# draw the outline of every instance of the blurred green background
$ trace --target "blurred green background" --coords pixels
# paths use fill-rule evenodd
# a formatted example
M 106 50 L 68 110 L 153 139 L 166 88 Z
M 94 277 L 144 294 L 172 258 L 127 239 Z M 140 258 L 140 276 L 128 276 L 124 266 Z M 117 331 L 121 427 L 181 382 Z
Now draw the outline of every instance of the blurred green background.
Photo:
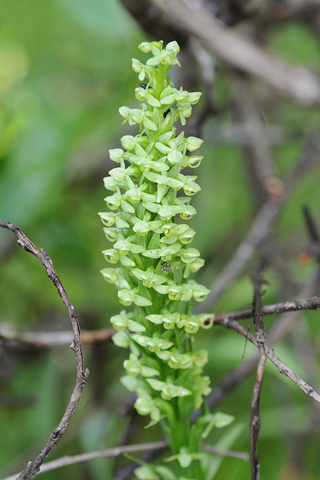
M 72 302 L 78 310 L 81 328 L 91 330 L 109 327 L 109 317 L 120 310 L 115 289 L 104 282 L 98 270 L 105 266 L 101 250 L 108 247 L 97 212 L 105 210 L 103 178 L 111 167 L 107 149 L 117 147 L 121 136 L 129 132 L 117 111 L 121 105 L 134 105 L 134 89 L 139 81 L 131 69 L 131 57 L 146 60 L 136 46 L 147 38 L 117 0 L 27 0 L 0 0 L 0 220 L 10 221 L 23 230 L 36 245 L 47 250 Z M 58 422 L 69 399 L 75 381 L 75 363 L 71 350 L 62 348 L 44 352 L 6 348 L 0 341 L 0 478 L 18 471 L 37 454 Z M 230 129 L 235 122 L 234 112 L 229 111 L 206 122 L 203 131 L 205 160 L 197 172 L 202 190 L 192 202 L 199 214 L 191 221 L 197 235 L 194 245 L 210 265 L 200 275 L 200 280 L 208 286 L 217 276 L 245 234 L 257 212 L 244 162 L 243 148 L 234 139 L 224 140 L 219 137 L 219 128 Z M 261 403 L 262 428 L 258 447 L 263 480 L 318 479 L 320 475 L 319 456 L 319 408 L 296 387 L 280 376 L 272 365 L 268 365 L 263 387 Z M 116 446 L 124 434 L 128 420 L 123 413 L 130 404 L 127 393 L 119 382 L 126 353 L 110 344 L 85 348 L 85 362 L 91 373 L 77 412 L 51 459 L 63 456 Z M 61 301 L 39 262 L 16 246 L 14 236 L 3 229 L 0 233 L 0 329 L 55 331 L 71 329 Z M 299 261 L 299 254 L 307 242 L 301 210 L 304 204 L 309 204 L 316 219 L 320 217 L 320 162 L 289 197 L 274 229 L 272 239 L 275 257 L 286 268 L 283 277 L 270 265 L 265 274 L 270 283 L 263 301 L 269 303 L 292 299 L 316 269 L 314 263 Z M 304 144 L 304 137 L 319 121 L 319 112 L 282 101 L 263 112 L 267 124 L 275 125 L 293 133 L 290 143 L 276 145 L 273 149 L 275 170 L 282 179 L 295 162 Z M 254 375 L 252 375 L 217 409 L 235 416 L 235 425 L 211 434 L 210 443 L 220 442 L 230 448 L 249 452 L 249 418 Z M 298 333 L 276 348 L 277 354 L 316 388 L 320 386 L 318 362 L 301 359 L 298 337 L 311 344 L 315 356 L 320 350 L 319 316 L 315 311 L 300 316 Z M 210 349 L 210 362 L 206 369 L 214 384 L 243 360 L 244 340 L 230 331 L 213 329 L 198 337 L 199 346 Z M 270 48 L 279 56 L 319 70 L 319 46 L 305 26 L 290 24 L 270 34 Z M 113 469 L 125 463 L 123 459 L 98 460 L 41 475 L 46 480 L 59 478 L 96 480 L 113 478 Z M 245 308 L 252 302 L 251 263 L 244 274 L 232 285 L 215 306 L 216 312 Z M 250 464 L 234 459 L 218 460 L 221 464 L 214 479 L 247 480 L 250 475 Z M 134 443 L 158 439 L 159 430 L 144 430 L 145 419 L 136 419 L 129 442 Z M 218 96 L 221 103 L 230 101 L 232 95 L 222 68 L 218 80 Z M 290 469 L 296 455 L 300 456 L 305 476 L 295 476 Z M 297 453 L 294 446 L 303 444 L 304 450 Z M 248 358 L 252 349 L 248 344 L 245 354 Z M 266 320 L 267 325 L 275 321 L 271 317 Z

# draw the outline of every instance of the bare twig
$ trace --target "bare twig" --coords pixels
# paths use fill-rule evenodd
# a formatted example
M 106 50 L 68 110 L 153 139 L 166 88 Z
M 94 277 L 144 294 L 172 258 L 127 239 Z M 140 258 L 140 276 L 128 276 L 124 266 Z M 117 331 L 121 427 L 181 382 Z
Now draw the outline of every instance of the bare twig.
M 290 301 L 269 305 L 263 306 L 261 311 L 263 316 L 303 310 L 317 310 L 320 306 L 320 298 L 314 295 L 313 297 L 306 299 L 294 301 Z M 219 313 L 215 314 L 214 324 L 218 324 L 221 319 L 227 318 L 237 320 L 242 320 L 250 318 L 252 315 L 252 309 L 245 309 L 232 312 Z
M 319 263 L 320 261 L 320 236 L 319 232 L 318 227 L 312 215 L 310 208 L 306 204 L 303 208 L 303 214 L 305 221 L 307 231 L 310 241 L 307 247 L 307 253 Z
M 303 212 L 305 219 L 307 230 L 308 233 L 311 241 L 314 242 L 320 243 L 320 236 L 318 228 L 312 216 L 310 208 L 306 205 L 303 208 Z
M 261 50 L 253 43 L 225 28 L 214 16 L 210 16 L 207 12 L 193 8 L 182 0 L 163 0 L 167 10 L 175 22 L 176 26 L 201 40 L 208 48 L 224 62 L 266 82 L 279 93 L 306 105 L 320 105 L 320 83 L 318 77 L 311 71 L 303 67 L 291 65 Z
M 253 93 L 252 86 L 248 77 L 240 72 L 230 69 L 228 73 L 229 80 L 232 86 L 237 110 L 246 136 L 248 149 L 250 150 L 255 161 L 256 176 L 260 184 L 264 187 L 264 183 L 267 178 L 274 176 L 272 161 L 272 155 L 265 129 L 265 125 L 262 121 L 260 111 Z
M 272 163 L 272 153 L 266 129 L 260 113 L 261 109 L 257 103 L 250 80 L 245 74 L 229 69 L 228 72 L 229 80 L 234 92 L 234 99 L 239 116 L 242 123 L 247 141 L 245 147 L 245 156 L 247 160 L 248 170 L 252 177 L 251 188 L 255 194 L 259 206 L 268 199 L 277 200 L 282 197 L 284 190 L 284 186 L 281 180 L 276 177 Z
M 166 43 L 175 39 L 182 46 L 187 43 L 187 33 L 180 28 L 177 28 L 170 20 L 166 12 L 151 0 L 121 0 L 122 4 L 141 26 L 152 38 L 164 40 Z
M 306 174 L 309 173 L 310 169 L 314 166 L 316 161 L 318 161 L 319 157 L 320 143 L 320 124 L 307 134 L 305 145 L 302 151 L 300 156 L 289 173 L 285 180 L 285 184 L 288 192 L 292 191 Z
M 235 368 L 215 386 L 207 400 L 208 408 L 213 409 L 243 381 L 254 369 L 260 357 L 257 351 L 246 361 Z M 300 314 L 299 301 L 297 303 L 298 309 L 294 308 L 284 312 L 271 328 L 268 334 L 268 344 L 271 345 L 276 343 L 283 339 L 292 328 Z M 305 297 L 314 293 L 318 287 L 320 279 L 320 268 L 316 274 L 303 288 L 296 298 Z M 224 327 L 229 328 L 229 322 L 233 321 L 233 317 L 223 316 L 219 318 L 216 314 L 214 324 L 218 325 L 222 324 Z M 251 310 L 243 310 L 243 315 L 240 315 L 238 319 L 249 318 L 247 312 L 251 313 Z M 243 335 L 250 340 L 247 330 L 243 328 Z M 263 307 L 263 315 L 267 314 L 266 309 L 269 307 Z
M 196 310 L 196 313 L 202 313 L 208 311 L 214 303 L 237 277 L 241 274 L 247 263 L 254 253 L 256 248 L 266 239 L 269 232 L 279 213 L 286 196 L 290 193 L 297 184 L 299 180 L 308 173 L 318 157 L 318 153 L 320 149 L 320 127 L 318 126 L 310 135 L 307 141 L 304 149 L 298 160 L 286 178 L 284 183 L 287 192 L 283 192 L 283 196 L 278 198 L 279 201 L 269 200 L 264 204 L 255 218 L 246 236 L 220 274 L 212 283 L 210 287 L 211 292 Z
M 200 68 L 205 87 L 205 102 L 212 111 L 216 111 L 217 106 L 216 104 L 214 88 L 216 82 L 216 78 L 215 65 L 213 60 L 211 56 L 203 47 L 199 41 L 195 38 L 191 37 L 189 42 L 190 48 Z
M 199 136 L 202 127 L 209 116 L 216 115 L 222 112 L 228 105 L 221 108 L 217 105 L 215 88 L 216 80 L 215 64 L 210 54 L 205 50 L 201 44 L 195 37 L 190 37 L 189 46 L 192 54 L 200 69 L 202 78 L 205 86 L 205 92 L 202 110 L 196 115 L 191 118 L 188 124 L 187 133 L 192 135 Z
M 234 122 L 231 124 L 222 121 L 217 125 L 212 125 L 210 132 L 210 139 L 206 139 L 215 145 L 219 145 L 223 144 L 240 146 L 249 144 L 250 139 L 248 139 L 245 127 L 240 123 Z M 285 128 L 281 126 L 271 125 L 266 125 L 264 129 L 266 137 L 268 138 L 268 142 L 271 146 L 275 146 L 287 144 L 301 138 L 303 134 L 301 130 Z
M 209 445 L 202 445 L 201 449 L 208 452 L 214 454 L 212 455 L 224 456 L 229 457 L 243 459 L 241 460 L 248 461 L 250 456 L 246 453 L 234 451 L 223 450 L 213 447 Z
M 73 339 L 73 333 L 69 331 L 43 332 L 18 332 L 0 326 L 0 340 L 8 347 L 13 347 L 39 349 L 44 349 L 69 346 Z M 105 329 L 90 331 L 81 331 L 80 337 L 82 345 L 96 345 L 102 343 L 107 343 L 111 340 L 112 336 L 115 332 L 111 327 L 107 329 Z
M 264 282 L 264 280 L 261 274 L 255 274 L 252 278 L 254 288 L 253 305 L 253 318 L 256 336 L 256 342 L 259 349 L 260 356 L 260 360 L 258 365 L 255 384 L 251 403 L 250 420 L 250 448 L 251 470 L 251 480 L 259 480 L 260 476 L 260 471 L 259 458 L 256 454 L 257 446 L 261 424 L 260 407 L 260 399 L 262 384 L 265 368 L 267 358 L 265 348 L 265 329 L 262 312 L 262 295 L 261 288 Z
M 168 445 L 166 441 L 158 441 L 158 442 L 138 444 L 134 445 L 129 445 L 118 447 L 82 454 L 71 456 L 65 456 L 42 465 L 36 475 L 60 468 L 67 466 L 101 458 L 114 457 L 118 456 L 125 453 L 130 453 L 142 451 L 158 450 L 164 448 Z M 15 480 L 17 475 L 13 475 L 8 477 L 2 480 Z
M 265 239 L 280 210 L 280 203 L 269 200 L 269 201 L 264 204 L 254 220 L 246 236 L 220 274 L 212 283 L 209 287 L 211 291 L 205 300 L 196 308 L 196 313 L 202 313 L 208 311 L 210 308 L 228 287 L 241 273 L 254 252 L 256 247 Z
M 256 454 L 257 445 L 261 424 L 260 409 L 259 407 L 261 390 L 265 367 L 267 357 L 263 347 L 261 346 L 259 347 L 260 353 L 260 360 L 258 365 L 255 384 L 251 403 L 250 420 L 250 448 L 251 470 L 251 480 L 259 480 L 260 476 L 260 471 L 259 458 Z
M 18 332 L 0 327 L 0 339 L 7 347 L 20 348 L 44 349 L 69 346 L 73 337 L 72 332 L 62 331 L 64 332 Z M 263 306 L 262 311 L 263 316 L 281 314 L 287 312 L 299 312 L 303 310 L 316 310 L 320 308 L 320 298 L 316 296 L 296 301 L 289 301 Z M 90 331 L 82 330 L 80 336 L 82 345 L 93 345 L 110 342 L 112 336 L 115 332 L 112 328 Z M 234 311 L 216 313 L 214 319 L 214 325 L 218 325 L 225 320 L 235 320 L 239 321 L 251 318 L 252 314 L 251 308 Z
M 126 453 L 133 453 L 143 451 L 161 451 L 167 447 L 168 445 L 167 441 L 163 440 L 155 442 L 130 445 L 126 445 L 118 447 L 71 456 L 64 456 L 56 460 L 43 464 L 35 475 L 36 476 L 43 473 L 68 466 L 102 458 L 116 457 Z M 203 445 L 201 449 L 214 455 L 232 457 L 241 459 L 248 462 L 249 457 L 247 453 L 219 449 L 208 445 Z M 17 473 L 16 475 L 12 475 L 1 480 L 15 480 Z
M 31 478 L 38 472 L 41 465 L 58 443 L 69 423 L 78 404 L 89 373 L 89 371 L 84 369 L 82 348 L 80 338 L 80 328 L 75 307 L 71 303 L 63 286 L 59 278 L 56 273 L 51 260 L 47 252 L 43 249 L 38 250 L 28 237 L 11 223 L 0 221 L 0 227 L 7 229 L 14 233 L 18 238 L 17 243 L 26 251 L 34 255 L 42 264 L 45 267 L 48 278 L 53 282 L 67 310 L 73 329 L 73 340 L 70 347 L 74 352 L 76 360 L 76 368 L 77 370 L 76 383 L 68 405 L 64 414 L 57 427 L 53 430 L 47 443 L 34 460 L 29 462 L 23 471 L 18 475 L 18 480 L 27 480 Z
M 299 317 L 299 310 L 284 313 L 277 322 L 275 322 L 270 330 L 269 330 L 267 339 L 269 345 L 275 344 L 284 338 L 291 330 Z M 318 290 L 320 279 L 320 268 L 318 268 L 314 276 L 301 290 L 297 298 L 304 297 L 313 293 Z
M 278 357 L 271 348 L 265 345 L 265 351 L 266 355 L 278 369 L 280 373 L 286 376 L 292 380 L 295 384 L 309 396 L 315 400 L 320 404 L 320 395 L 294 372 Z M 254 335 L 250 334 L 242 325 L 232 319 L 231 321 L 223 321 L 219 324 L 232 329 L 239 333 L 246 338 L 253 344 L 257 347 L 259 347 L 258 343 Z M 259 356 L 255 358 L 255 365 Z
M 265 338 L 265 327 L 263 319 L 262 306 L 262 295 L 261 288 L 264 283 L 266 283 L 261 274 L 255 274 L 252 278 L 253 283 L 254 287 L 253 306 L 252 312 L 256 335 L 257 342 L 259 346 L 264 346 Z

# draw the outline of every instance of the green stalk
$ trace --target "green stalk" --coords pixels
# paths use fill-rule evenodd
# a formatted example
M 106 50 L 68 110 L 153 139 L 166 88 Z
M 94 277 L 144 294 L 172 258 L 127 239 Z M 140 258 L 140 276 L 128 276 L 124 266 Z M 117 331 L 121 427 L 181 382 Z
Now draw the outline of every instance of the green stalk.
M 158 67 L 158 73 L 157 77 L 156 88 L 155 96 L 159 101 L 161 93 L 164 89 L 164 83 L 166 70 L 163 64 L 159 64 Z

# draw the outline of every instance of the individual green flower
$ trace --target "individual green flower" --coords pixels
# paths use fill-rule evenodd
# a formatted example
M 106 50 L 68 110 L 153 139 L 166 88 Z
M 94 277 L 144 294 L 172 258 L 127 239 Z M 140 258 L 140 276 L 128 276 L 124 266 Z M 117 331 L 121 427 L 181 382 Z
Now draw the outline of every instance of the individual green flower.
M 173 343 L 163 338 L 151 337 L 149 337 L 145 335 L 139 335 L 137 334 L 132 336 L 132 339 L 140 345 L 144 347 L 146 347 L 152 352 L 157 352 L 161 350 L 165 350 L 169 348 L 173 345 Z
M 174 397 L 184 397 L 192 394 L 192 392 L 184 387 L 175 385 L 169 381 L 165 382 L 153 379 L 148 379 L 146 380 L 154 390 L 162 392 L 161 393 L 161 395 L 163 399 L 168 400 L 172 399 Z
M 130 375 L 137 376 L 135 375 L 140 374 L 144 377 L 151 377 L 159 375 L 159 371 L 153 368 L 143 365 L 137 355 L 133 354 L 130 354 L 130 358 L 124 362 L 124 369 L 125 367 L 127 373 Z
M 138 280 L 142 281 L 143 285 L 148 288 L 163 284 L 167 280 L 165 276 L 155 274 L 151 267 L 150 267 L 145 271 L 136 268 L 132 269 L 131 272 Z
M 145 327 L 139 323 L 133 320 L 133 316 L 132 313 L 127 313 L 123 309 L 120 314 L 113 316 L 110 320 L 114 328 L 121 331 L 122 330 L 127 329 L 131 332 L 137 333 L 141 333 L 146 331 Z
M 159 466 L 155 467 L 153 466 L 143 465 L 135 470 L 135 476 L 140 480 L 157 480 L 161 479 L 166 480 L 184 480 L 178 478 L 172 471 L 172 470 L 167 467 Z
M 138 306 L 148 306 L 152 305 L 152 302 L 148 299 L 142 296 L 138 295 L 138 291 L 137 287 L 132 289 L 125 289 L 119 290 L 118 295 L 120 303 L 126 306 L 128 306 L 132 304 L 133 303 Z
M 161 413 L 159 408 L 156 405 L 151 395 L 148 394 L 145 390 L 137 388 L 137 395 L 138 397 L 135 403 L 135 407 L 137 411 L 140 415 L 150 415 L 152 420 L 155 422 L 159 421 L 161 417 Z

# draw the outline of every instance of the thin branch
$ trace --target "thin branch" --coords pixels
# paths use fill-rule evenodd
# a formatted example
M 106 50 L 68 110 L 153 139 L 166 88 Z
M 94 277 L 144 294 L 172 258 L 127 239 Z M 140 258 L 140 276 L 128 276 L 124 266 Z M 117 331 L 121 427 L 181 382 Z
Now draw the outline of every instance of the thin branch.
M 254 287 L 253 306 L 252 310 L 257 342 L 257 344 L 263 347 L 265 340 L 265 327 L 263 319 L 262 306 L 262 294 L 261 289 L 262 285 L 266 283 L 261 274 L 257 274 L 252 277 Z
M 263 316 L 303 310 L 316 310 L 320 308 L 320 298 L 316 296 L 311 297 L 311 298 L 294 301 L 289 301 L 263 306 L 261 311 Z M 237 310 L 239 311 L 219 313 L 215 314 L 214 324 L 218 324 L 221 320 L 227 318 L 237 320 L 242 320 L 250 318 L 252 315 L 252 309 Z
M 261 425 L 260 408 L 259 408 L 262 383 L 264 374 L 267 357 L 264 349 L 261 345 L 259 348 L 260 352 L 260 360 L 258 365 L 255 384 L 251 403 L 250 420 L 250 447 L 251 469 L 251 480 L 259 480 L 260 476 L 260 471 L 259 458 L 256 454 L 256 449 Z
M 158 442 L 129 445 L 118 447 L 82 454 L 71 456 L 65 456 L 42 465 L 36 475 L 60 468 L 67 466 L 84 462 L 97 459 L 111 457 L 116 457 L 122 454 L 127 453 L 131 453 L 135 452 L 157 450 L 165 448 L 168 445 L 166 441 L 158 441 Z M 13 476 L 7 477 L 2 480 L 15 480 L 17 475 L 11 475 Z
M 220 114 L 222 111 L 227 109 L 231 105 L 225 105 L 223 108 L 218 106 L 216 98 L 216 77 L 215 64 L 211 56 L 207 51 L 195 37 L 191 37 L 189 40 L 189 48 L 194 58 L 200 69 L 205 88 L 204 98 L 202 110 L 196 115 L 191 118 L 188 124 L 187 133 L 196 136 L 201 136 L 200 131 L 207 119 L 211 116 Z
M 249 456 L 247 453 L 241 452 L 224 450 L 213 447 L 209 445 L 202 445 L 201 448 L 204 451 L 206 451 L 213 454 L 213 455 L 224 456 L 229 457 L 243 459 L 241 460 L 247 461 L 249 460 Z
M 0 326 L 0 340 L 8 347 L 13 347 L 39 349 L 39 350 L 44 349 L 69 346 L 73 339 L 73 333 L 69 331 L 45 332 L 18 332 L 4 328 Z M 90 331 L 81 331 L 80 337 L 82 345 L 96 345 L 102 343 L 107 343 L 111 341 L 112 335 L 116 332 L 111 328 L 105 329 Z
M 121 0 L 121 2 L 126 9 L 146 32 L 154 39 L 161 39 L 165 41 L 165 43 L 175 40 L 182 46 L 186 45 L 188 38 L 187 33 L 182 29 L 177 27 L 171 22 L 169 17 L 166 12 L 151 0 Z
M 213 54 L 217 55 L 221 60 L 229 65 L 256 77 L 267 83 L 279 93 L 305 105 L 320 105 L 320 85 L 318 77 L 312 71 L 300 66 L 295 66 L 261 50 L 253 43 L 225 28 L 214 16 L 203 10 L 193 8 L 182 0 L 164 0 L 164 3 L 176 26 L 201 40 Z
M 212 112 L 216 112 L 217 108 L 215 97 L 215 92 L 216 76 L 215 65 L 214 61 L 212 57 L 196 38 L 191 37 L 189 43 L 190 48 L 195 59 L 201 71 L 201 72 L 205 87 L 205 102 L 206 104 Z
M 306 249 L 306 253 L 308 254 L 318 262 L 316 263 L 320 263 L 320 236 L 319 232 L 318 227 L 313 217 L 310 209 L 308 205 L 303 206 L 303 214 L 306 226 L 307 233 L 309 238 L 309 244 Z
M 44 349 L 69 346 L 73 337 L 72 332 L 17 332 L 5 329 L 0 327 L 0 339 L 6 347 L 21 348 Z M 289 301 L 263 306 L 262 311 L 263 316 L 282 314 L 286 312 L 299 312 L 303 310 L 316 310 L 320 308 L 320 298 L 314 295 L 313 297 L 296 301 Z M 110 328 L 105 329 L 91 331 L 83 330 L 80 336 L 82 345 L 94 345 L 102 343 L 109 343 L 115 331 Z M 228 320 L 235 320 L 239 321 L 251 318 L 253 310 L 249 308 L 235 311 L 215 313 L 213 326 L 221 324 L 221 321 Z
M 77 372 L 76 379 L 76 383 L 68 405 L 64 414 L 57 427 L 53 430 L 47 443 L 34 460 L 29 462 L 23 471 L 18 475 L 18 480 L 27 480 L 31 478 L 38 472 L 41 465 L 55 447 L 61 438 L 70 421 L 79 402 L 89 373 L 89 371 L 84 369 L 82 348 L 80 337 L 80 328 L 75 307 L 71 303 L 63 286 L 53 267 L 52 260 L 44 249 L 38 250 L 28 237 L 11 223 L 0 221 L 0 227 L 7 229 L 15 234 L 18 238 L 17 242 L 25 251 L 34 255 L 42 264 L 45 267 L 48 278 L 53 282 L 67 310 L 73 329 L 73 339 L 70 347 L 74 352 L 76 360 L 76 366 Z
M 320 404 L 320 395 L 310 386 L 303 380 L 281 360 L 274 352 L 271 348 L 265 345 L 265 351 L 266 355 L 278 369 L 280 373 L 286 376 L 292 380 L 295 384 L 309 396 L 315 400 Z M 259 347 L 258 343 L 254 335 L 247 331 L 247 329 L 237 322 L 233 320 L 223 320 L 225 321 L 219 322 L 219 324 L 231 329 L 232 329 L 243 336 L 253 344 L 257 347 Z
M 313 218 L 309 206 L 305 205 L 303 208 L 303 212 L 305 220 L 307 231 L 309 235 L 310 239 L 310 241 L 319 243 L 320 245 L 320 236 L 319 231 L 314 219 Z
M 284 186 L 281 180 L 276 176 L 272 163 L 272 152 L 266 130 L 265 122 L 262 121 L 261 114 L 261 110 L 255 98 L 250 80 L 246 75 L 233 69 L 228 69 L 227 71 L 230 83 L 234 92 L 234 100 L 238 114 L 242 123 L 247 142 L 244 148 L 247 168 L 251 177 L 251 189 L 255 195 L 258 207 L 268 199 L 277 201 L 282 198 L 284 190 Z
M 268 333 L 268 344 L 272 345 L 282 340 L 292 329 L 294 325 L 298 319 L 300 314 L 299 310 L 293 311 L 285 313 L 280 317 L 278 321 L 274 323 Z M 318 290 L 320 279 L 320 268 L 318 268 L 316 273 L 312 279 L 303 287 L 298 297 L 303 297 L 311 294 Z
M 269 200 L 264 204 L 255 218 L 246 236 L 220 274 L 212 283 L 210 287 L 211 292 L 196 310 L 196 313 L 202 313 L 208 311 L 215 302 L 224 292 L 235 279 L 240 275 L 257 248 L 266 238 L 280 211 L 286 197 L 294 188 L 297 184 L 299 180 L 307 174 L 313 166 L 318 157 L 320 146 L 320 127 L 318 126 L 309 136 L 304 149 L 298 160 L 286 178 L 284 182 L 286 189 L 283 193 L 283 196 L 278 198 L 279 201 Z
M 229 69 L 228 74 L 229 80 L 233 89 L 236 106 L 246 136 L 248 149 L 250 150 L 255 161 L 254 164 L 259 185 L 265 188 L 264 182 L 268 178 L 274 176 L 272 161 L 272 152 L 271 152 L 265 125 L 261 118 L 260 108 L 257 104 L 253 93 L 252 86 L 248 77 L 240 72 Z
M 260 471 L 259 458 L 256 454 L 257 446 L 261 424 L 260 407 L 260 397 L 266 362 L 267 358 L 265 348 L 265 329 L 262 312 L 262 296 L 261 287 L 265 282 L 261 274 L 255 274 L 252 278 L 254 289 L 253 304 L 253 308 L 252 310 L 256 336 L 256 341 L 260 354 L 260 360 L 258 365 L 255 384 L 251 403 L 250 418 L 250 448 L 251 470 L 251 480 L 259 480 L 260 476 Z
M 320 141 L 320 127 L 318 124 L 313 130 L 309 132 L 306 138 L 305 145 L 297 161 L 294 165 L 292 169 L 289 173 L 284 182 L 286 186 L 287 192 L 292 192 L 304 176 L 306 175 L 319 159 Z
M 216 301 L 236 278 L 241 274 L 247 263 L 252 256 L 257 246 L 261 244 L 262 241 L 264 241 L 280 210 L 280 202 L 276 202 L 269 200 L 264 204 L 254 220 L 246 236 L 220 274 L 212 283 L 209 288 L 211 291 L 205 300 L 196 308 L 196 313 L 203 313 L 209 310 Z
M 219 404 L 253 371 L 259 360 L 259 353 L 255 352 L 244 362 L 236 367 L 215 386 L 207 400 L 207 404 L 210 409 L 214 408 Z M 284 312 L 280 317 L 273 325 L 268 334 L 268 344 L 272 345 L 283 339 L 293 327 L 299 316 L 301 310 L 298 305 L 297 309 L 294 308 Z M 305 285 L 297 296 L 297 298 L 302 298 L 313 294 L 318 288 L 320 277 L 320 267 L 313 278 Z M 233 317 L 223 316 L 219 318 L 216 314 L 214 324 L 215 325 L 223 324 L 228 329 L 229 322 L 233 320 Z M 245 315 L 248 310 L 243 310 L 244 314 L 240 316 L 239 320 L 250 317 Z M 266 315 L 266 309 L 269 307 L 263 307 L 263 314 Z M 247 337 L 247 330 L 244 329 L 246 339 Z M 299 305 L 299 301 L 295 302 Z
M 223 121 L 216 125 L 210 126 L 210 140 L 208 137 L 207 142 L 211 142 L 215 145 L 221 144 L 247 146 L 250 141 L 247 134 L 247 130 L 242 123 L 238 123 L 234 120 L 232 124 Z M 264 131 L 269 145 L 272 146 L 284 145 L 302 138 L 303 134 L 302 130 L 296 129 L 291 129 L 276 125 L 264 125 Z
M 143 452 L 162 450 L 169 446 L 167 440 L 161 440 L 157 442 L 145 443 L 140 443 L 133 445 L 124 445 L 120 447 L 110 448 L 103 450 L 99 450 L 95 452 L 83 453 L 79 455 L 65 455 L 65 456 L 41 465 L 40 469 L 34 476 L 41 475 L 39 474 L 80 463 L 87 462 L 101 458 L 116 457 L 125 453 Z M 202 445 L 201 449 L 214 455 L 237 458 L 245 461 L 249 461 L 249 454 L 241 452 L 236 452 L 232 450 L 223 450 L 213 447 L 210 445 Z M 5 478 L 1 480 L 16 480 L 18 473 Z
M 43 473 L 68 466 L 102 458 L 116 457 L 126 453 L 133 453 L 143 451 L 153 451 L 162 450 L 169 446 L 166 440 L 141 444 L 127 445 L 118 447 L 71 456 L 67 455 L 55 460 L 46 463 L 41 466 L 39 471 L 34 475 L 36 476 Z M 208 445 L 203 445 L 201 449 L 214 455 L 232 457 L 241 459 L 248 462 L 249 457 L 247 453 L 219 449 Z M 15 480 L 18 474 L 12 475 L 1 480 Z

